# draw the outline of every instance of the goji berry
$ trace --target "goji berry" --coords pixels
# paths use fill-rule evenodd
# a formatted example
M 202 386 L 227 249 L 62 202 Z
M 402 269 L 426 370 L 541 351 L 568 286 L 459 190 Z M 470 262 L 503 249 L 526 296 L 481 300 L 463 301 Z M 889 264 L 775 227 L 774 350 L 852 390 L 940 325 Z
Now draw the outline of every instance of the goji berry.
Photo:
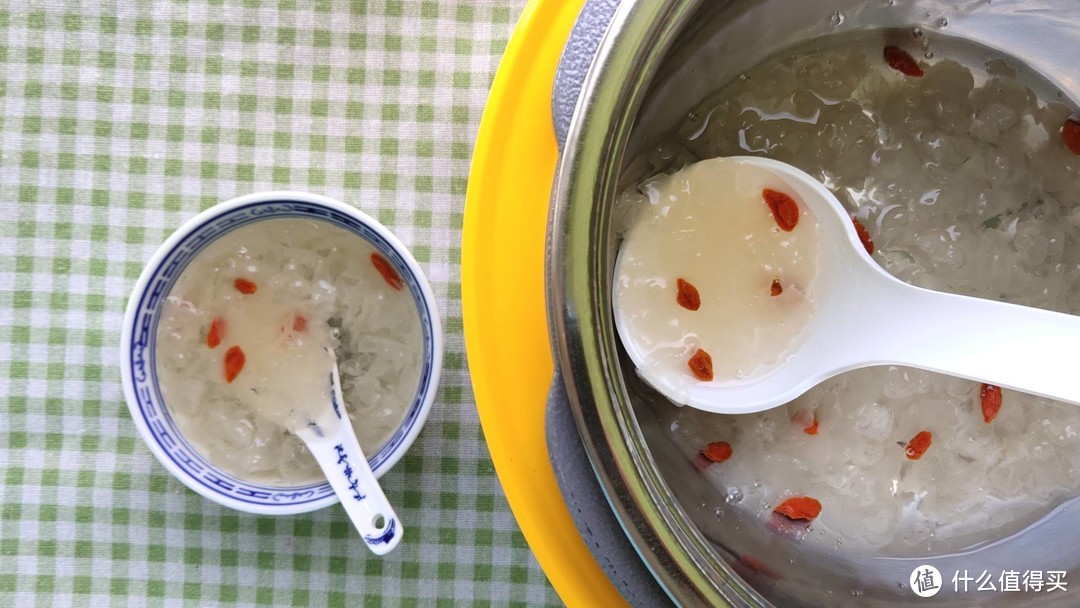
M 699 348 L 688 361 L 688 366 L 694 377 L 701 381 L 709 381 L 713 380 L 713 369 L 711 356 L 704 350 Z
M 1067 147 L 1075 154 L 1080 155 L 1080 121 L 1070 118 L 1064 124 L 1062 128 L 1062 137 Z
M 396 290 L 401 290 L 404 284 L 403 280 L 391 264 L 380 254 L 376 252 L 371 254 L 371 262 L 384 279 L 386 283 Z
M 869 255 L 873 255 L 875 250 L 875 246 L 866 229 L 860 221 L 854 217 L 851 218 L 860 240 Z
M 792 520 L 813 520 L 820 514 L 822 507 L 821 503 L 812 497 L 802 496 L 788 498 L 773 510 L 774 512 Z
M 930 446 L 932 441 L 932 433 L 928 431 L 924 430 L 916 434 L 907 444 L 905 448 L 906 457 L 910 460 L 919 460 Z
M 226 328 L 225 321 L 220 317 L 214 317 L 209 328 L 206 339 L 207 346 L 212 349 L 219 345 L 224 337 Z
M 239 278 L 234 281 L 234 286 L 241 294 L 250 295 L 256 293 L 257 289 L 257 285 L 253 282 L 244 278 Z
M 238 346 L 234 345 L 227 350 L 224 360 L 224 375 L 227 383 L 233 382 L 243 369 L 246 361 L 245 355 L 242 349 Z
M 983 383 L 980 388 L 980 395 L 981 407 L 985 423 L 989 423 L 993 421 L 998 414 L 1002 404 L 1002 393 L 1000 387 Z
M 722 441 L 710 442 L 706 447 L 702 449 L 700 453 L 707 459 L 712 462 L 718 463 L 726 461 L 732 456 L 733 450 L 729 443 Z
M 682 278 L 677 278 L 677 303 L 684 308 L 693 311 L 697 311 L 701 304 L 699 292 L 695 286 Z
M 782 294 L 783 288 L 779 280 L 780 279 L 774 279 L 770 287 L 770 295 L 774 297 Z
M 924 73 L 922 69 L 911 55 L 905 51 L 895 46 L 889 46 L 884 48 L 884 58 L 887 64 L 892 68 L 908 76 L 915 77 L 921 77 Z
M 779 228 L 786 232 L 790 232 L 797 226 L 799 219 L 799 210 L 798 206 L 792 197 L 788 195 L 778 191 L 766 188 L 762 192 L 762 198 L 769 208 Z
M 305 332 L 307 325 L 307 320 L 304 316 L 296 315 L 293 320 L 292 327 L 293 331 L 298 332 Z

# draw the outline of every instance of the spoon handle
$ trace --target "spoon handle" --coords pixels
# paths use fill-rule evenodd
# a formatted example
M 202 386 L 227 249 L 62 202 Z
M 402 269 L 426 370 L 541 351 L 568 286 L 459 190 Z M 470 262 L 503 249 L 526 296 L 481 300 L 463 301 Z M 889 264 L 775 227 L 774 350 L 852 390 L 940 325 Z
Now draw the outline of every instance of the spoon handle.
M 1057 400 L 1080 404 L 1080 375 L 1077 364 L 1080 347 L 1080 317 L 1024 306 L 927 290 L 894 281 L 892 288 L 881 292 L 880 307 L 864 307 L 863 311 L 877 310 L 866 315 L 866 335 L 872 339 L 862 344 L 867 350 L 858 355 L 868 361 L 905 365 L 993 384 Z
M 401 540 L 403 533 L 400 521 L 377 480 L 360 446 L 348 416 L 343 410 L 343 400 L 336 364 L 331 370 L 334 412 L 337 416 L 336 424 L 323 426 L 330 432 L 324 434 L 320 427 L 312 424 L 297 434 L 303 439 L 341 501 L 342 506 L 372 552 L 378 555 L 385 555 L 395 548 Z
M 308 447 L 340 499 L 341 503 L 352 522 L 373 552 L 378 555 L 384 555 L 394 549 L 400 541 L 403 533 L 399 519 L 385 496 L 364 455 L 360 450 L 351 425 L 347 419 L 340 422 L 338 432 L 325 438 L 307 442 Z

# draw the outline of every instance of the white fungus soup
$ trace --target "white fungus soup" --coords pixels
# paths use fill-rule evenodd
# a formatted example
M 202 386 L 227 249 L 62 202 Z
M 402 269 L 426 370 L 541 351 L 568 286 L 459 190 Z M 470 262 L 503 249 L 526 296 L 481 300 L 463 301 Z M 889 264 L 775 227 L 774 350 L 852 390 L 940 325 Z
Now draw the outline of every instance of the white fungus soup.
M 203 249 L 181 274 L 167 298 L 157 332 L 156 367 L 164 403 L 185 438 L 209 461 L 241 479 L 288 486 L 317 480 L 323 475 L 302 441 L 291 430 L 315 421 L 326 425 L 331 406 L 329 374 L 336 359 L 347 413 L 365 453 L 377 452 L 401 422 L 416 393 L 421 365 L 422 339 L 418 309 L 394 267 L 364 239 L 325 222 L 286 218 L 259 221 L 229 232 Z
M 921 29 L 907 36 L 893 32 L 838 36 L 779 54 L 744 74 L 693 111 L 671 137 L 634 162 L 638 187 L 623 195 L 616 210 L 616 232 L 628 240 L 657 219 L 671 185 L 705 158 L 758 155 L 790 163 L 820 180 L 854 216 L 872 258 L 899 279 L 921 287 L 1075 314 L 1080 313 L 1080 120 L 1058 91 L 1035 73 L 970 42 L 941 38 L 931 47 Z M 832 378 L 783 407 L 756 414 L 730 416 L 674 407 L 650 394 L 666 428 L 722 499 L 715 510 L 748 512 L 770 526 L 780 520 L 803 527 L 798 538 L 832 548 L 901 556 L 960 550 L 1005 537 L 1033 523 L 1080 492 L 1080 407 L 992 386 L 905 367 L 885 366 L 856 370 Z M 664 258 L 665 246 L 657 246 L 656 290 L 674 293 L 671 283 L 684 274 L 699 288 L 702 314 L 715 289 L 737 289 L 718 277 L 735 263 Z M 780 332 L 778 318 L 756 309 L 734 320 L 673 316 L 669 299 L 666 330 L 699 340 L 709 323 L 724 323 L 725 336 L 752 331 L 736 323 L 743 319 L 758 333 Z M 759 275 L 756 296 L 769 306 L 767 275 Z M 707 221 L 731 222 L 719 209 Z M 724 203 L 721 193 L 709 193 L 710 205 Z
M 817 267 L 818 227 L 814 217 L 787 190 L 783 182 L 766 170 L 728 159 L 714 157 L 652 180 L 621 203 L 639 206 L 634 222 L 624 236 L 614 279 L 613 305 L 625 331 L 634 339 L 627 347 L 639 349 L 639 373 L 650 382 L 684 376 L 706 383 L 730 381 L 759 375 L 783 363 L 803 340 L 814 310 L 813 285 Z

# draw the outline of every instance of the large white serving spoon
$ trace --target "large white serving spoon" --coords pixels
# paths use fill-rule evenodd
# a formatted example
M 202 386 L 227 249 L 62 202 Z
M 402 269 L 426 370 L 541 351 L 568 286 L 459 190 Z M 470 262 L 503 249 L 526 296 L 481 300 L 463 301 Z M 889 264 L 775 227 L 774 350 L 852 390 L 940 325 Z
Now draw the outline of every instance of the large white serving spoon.
M 666 373 L 661 377 L 645 377 L 650 384 L 674 402 L 717 413 L 753 413 L 786 404 L 824 380 L 849 370 L 876 365 L 908 366 L 984 382 L 1080 405 L 1080 317 L 1012 304 L 938 292 L 909 285 L 891 276 L 868 255 L 848 214 L 830 191 L 806 173 L 779 161 L 750 157 L 733 157 L 747 167 L 767 171 L 786 183 L 797 202 L 806 206 L 818 222 L 821 241 L 814 295 L 817 305 L 806 339 L 786 362 L 760 375 L 731 381 L 700 382 L 689 374 Z M 627 352 L 639 370 L 647 364 L 638 336 L 627 330 L 624 316 L 616 309 L 615 322 Z
M 400 522 L 380 486 L 357 439 L 344 406 L 336 357 L 332 350 L 327 349 L 330 366 L 329 376 L 331 401 L 304 425 L 293 425 L 291 429 L 309 448 L 341 502 L 350 519 L 372 552 L 378 555 L 385 555 L 396 547 L 402 538 L 403 530 Z

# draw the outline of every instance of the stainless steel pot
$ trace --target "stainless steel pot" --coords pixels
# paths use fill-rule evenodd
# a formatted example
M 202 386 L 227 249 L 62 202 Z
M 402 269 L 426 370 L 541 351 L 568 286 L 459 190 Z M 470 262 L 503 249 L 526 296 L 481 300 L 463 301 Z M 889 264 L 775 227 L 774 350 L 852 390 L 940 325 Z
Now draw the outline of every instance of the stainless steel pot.
M 839 551 L 824 557 L 765 531 L 734 509 L 718 520 L 713 507 L 724 499 L 694 471 L 661 423 L 663 403 L 651 398 L 619 351 L 611 314 L 611 274 L 616 244 L 611 231 L 613 201 L 620 184 L 642 177 L 627 162 L 678 124 L 702 99 L 773 53 L 802 42 L 848 30 L 934 31 L 947 18 L 948 36 L 970 39 L 1032 68 L 1074 104 L 1080 101 L 1080 83 L 1073 64 L 1080 55 L 1080 12 L 1075 0 L 974 0 L 954 3 L 935 0 L 726 0 L 623 0 L 596 51 L 569 124 L 555 184 L 549 234 L 549 309 L 558 364 L 585 449 L 607 497 L 634 547 L 673 600 L 682 605 L 785 606 L 1076 606 L 1079 590 L 1054 593 L 951 593 L 951 584 L 933 599 L 920 599 L 906 587 L 914 566 L 929 563 L 948 576 L 957 571 L 1052 570 L 1078 572 L 1080 557 L 1075 538 L 1080 525 L 1080 504 L 1072 501 L 1021 533 L 960 555 L 931 555 L 912 560 Z M 769 566 L 770 574 L 746 567 L 739 556 L 752 555 Z

